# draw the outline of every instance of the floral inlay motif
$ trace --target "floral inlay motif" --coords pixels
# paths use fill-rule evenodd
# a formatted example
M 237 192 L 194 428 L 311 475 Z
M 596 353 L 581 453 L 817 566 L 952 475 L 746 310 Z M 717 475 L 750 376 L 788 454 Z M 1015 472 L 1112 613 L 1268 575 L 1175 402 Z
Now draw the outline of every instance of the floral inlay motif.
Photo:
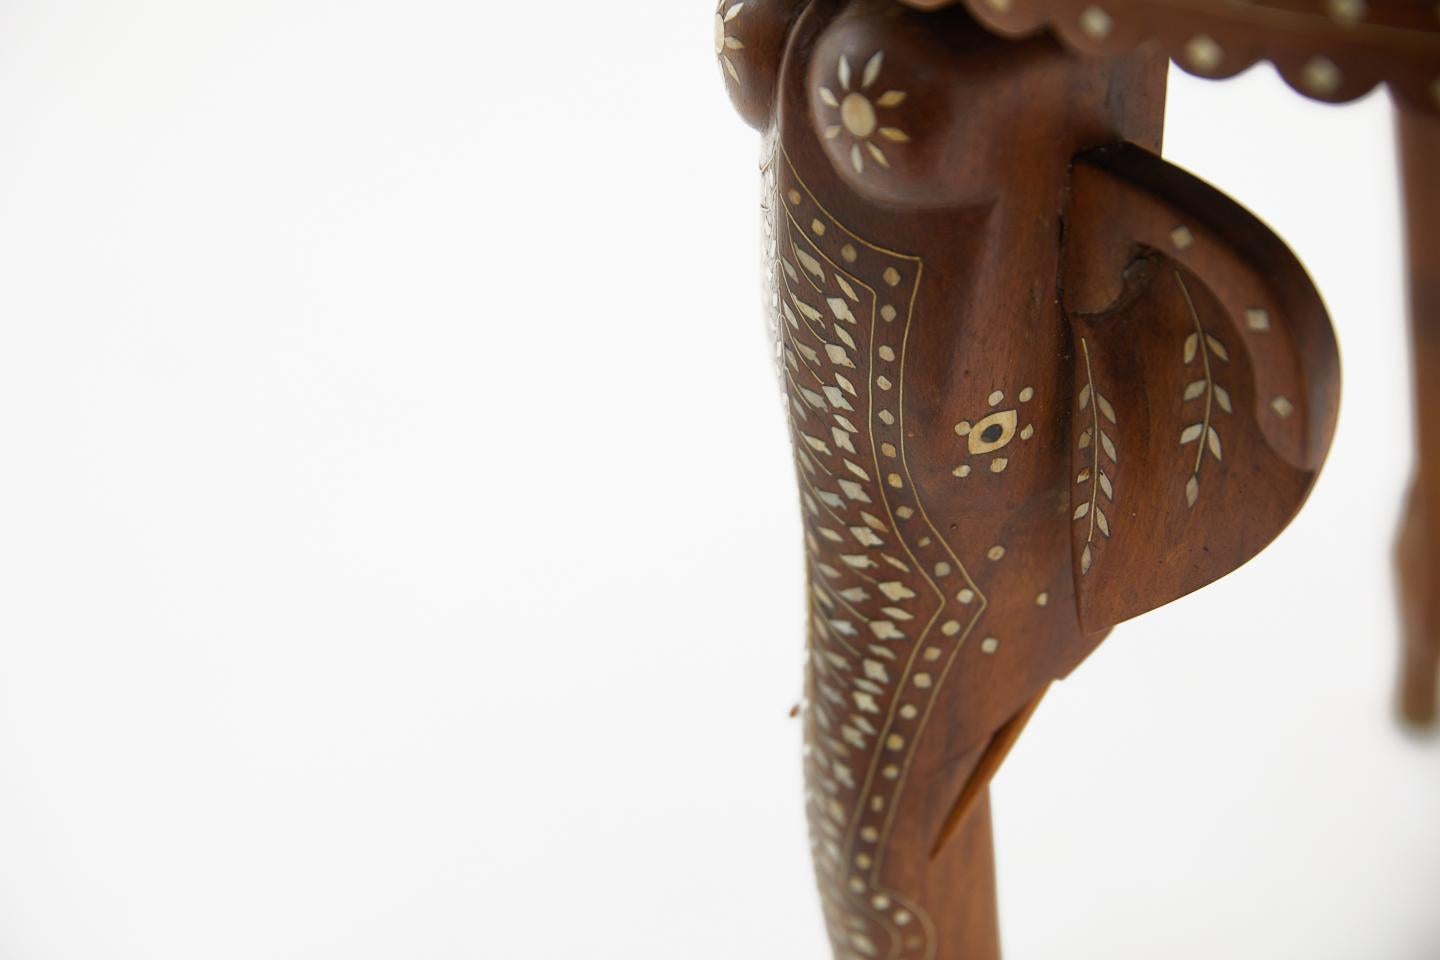
M 1004 472 L 1009 464 L 1009 455 L 999 454 L 1017 437 L 1027 441 L 1035 435 L 1034 425 L 1027 423 L 1021 426 L 1022 410 L 1015 406 L 999 409 L 1006 401 L 1005 391 L 997 389 L 988 396 L 987 403 L 994 411 L 974 423 L 966 420 L 953 425 L 955 433 L 966 440 L 965 450 L 969 457 L 977 457 L 998 454 L 987 461 L 989 473 L 998 474 Z M 963 479 L 971 476 L 972 466 L 963 462 L 952 471 L 954 476 Z M 1028 386 L 1020 390 L 1018 397 L 1020 404 L 1028 404 L 1036 392 Z
M 834 114 L 823 130 L 824 139 L 831 140 L 843 137 L 850 139 L 849 159 L 856 173 L 864 172 L 867 156 L 881 167 L 889 168 L 890 162 L 879 141 L 902 144 L 910 140 L 909 135 L 899 127 L 882 123 L 880 111 L 894 109 L 904 102 L 908 93 L 900 90 L 888 90 L 876 96 L 872 90 L 878 80 L 884 64 L 884 51 L 876 53 L 867 61 L 856 84 L 849 58 L 840 57 L 837 67 L 838 92 L 827 86 L 820 86 L 817 91 L 820 102 Z
M 725 0 L 721 0 L 716 9 L 714 24 L 714 35 L 715 53 L 729 77 L 736 82 L 740 81 L 739 73 L 730 53 L 744 48 L 742 41 L 728 32 L 730 23 L 741 15 L 746 5 L 745 1 L 736 3 L 726 9 Z

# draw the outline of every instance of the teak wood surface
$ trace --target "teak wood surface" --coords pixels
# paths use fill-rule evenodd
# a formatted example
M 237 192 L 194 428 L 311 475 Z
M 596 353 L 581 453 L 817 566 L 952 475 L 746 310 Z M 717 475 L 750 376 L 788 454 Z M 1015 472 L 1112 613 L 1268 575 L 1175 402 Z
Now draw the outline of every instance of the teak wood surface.
M 1078 41 L 1059 25 L 1067 1 L 721 0 L 715 19 L 715 51 L 738 112 L 762 133 L 768 311 L 790 423 L 805 531 L 809 636 L 804 714 L 807 813 L 824 917 L 837 959 L 990 960 L 999 956 L 988 784 L 1051 682 L 1072 672 L 1117 624 L 1200 588 L 1243 564 L 1279 533 L 1301 507 L 1330 446 L 1339 402 L 1339 364 L 1331 325 L 1312 283 L 1282 241 L 1230 199 L 1160 158 L 1168 45 L 1149 41 L 1161 0 L 1128 0 L 1134 23 L 1089 19 Z M 1421 467 L 1403 544 L 1410 616 L 1407 712 L 1418 719 L 1432 702 L 1440 620 L 1440 421 L 1434 380 L 1422 376 Z M 1434 216 L 1410 218 L 1418 363 L 1440 365 L 1440 241 Z M 1425 164 L 1435 162 L 1439 122 L 1422 103 L 1421 61 L 1404 60 L 1405 154 L 1418 208 L 1435 212 L 1440 193 Z M 1311 92 L 1338 100 L 1375 81 L 1359 67 Z M 1325 47 L 1327 64 L 1375 64 L 1364 30 L 1356 48 Z M 1321 30 L 1302 39 L 1313 48 L 1334 38 Z

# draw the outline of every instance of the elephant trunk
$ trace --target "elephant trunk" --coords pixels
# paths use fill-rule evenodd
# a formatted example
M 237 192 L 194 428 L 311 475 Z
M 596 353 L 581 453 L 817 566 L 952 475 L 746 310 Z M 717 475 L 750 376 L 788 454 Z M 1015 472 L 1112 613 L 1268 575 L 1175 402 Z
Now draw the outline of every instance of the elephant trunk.
M 946 819 L 947 804 L 936 802 L 942 794 L 928 789 L 905 809 L 891 833 L 878 841 L 862 829 L 847 837 L 837 821 L 825 785 L 827 777 L 811 752 L 807 766 L 808 810 L 817 876 L 825 922 L 836 958 L 855 960 L 999 960 L 1000 949 L 989 787 L 978 783 L 985 758 L 981 751 L 964 758 L 961 794 L 966 796 L 964 812 L 944 832 L 943 844 L 935 845 L 936 825 Z

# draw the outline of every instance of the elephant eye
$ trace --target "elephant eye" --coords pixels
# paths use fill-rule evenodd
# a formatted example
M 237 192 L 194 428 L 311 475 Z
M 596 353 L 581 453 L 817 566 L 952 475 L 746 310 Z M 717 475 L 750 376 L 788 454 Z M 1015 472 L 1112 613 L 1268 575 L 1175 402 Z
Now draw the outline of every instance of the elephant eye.
M 1014 436 L 1017 423 L 1017 411 L 1013 409 L 989 415 L 974 425 L 968 435 L 968 449 L 970 454 L 984 454 L 1006 446 Z

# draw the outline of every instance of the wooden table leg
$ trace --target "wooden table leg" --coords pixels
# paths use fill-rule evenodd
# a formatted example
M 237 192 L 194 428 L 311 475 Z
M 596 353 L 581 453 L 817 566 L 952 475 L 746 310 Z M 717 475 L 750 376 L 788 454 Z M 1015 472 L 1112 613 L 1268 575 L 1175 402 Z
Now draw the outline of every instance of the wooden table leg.
M 1255 555 L 1299 509 L 1329 446 L 1338 396 L 1338 361 L 1324 306 L 1281 240 L 1229 199 L 1158 157 L 1167 63 L 1149 52 L 1125 58 L 1080 58 L 1044 35 L 1011 42 L 992 37 L 957 7 L 930 15 L 904 11 L 888 0 L 812 3 L 795 0 L 723 0 L 716 12 L 714 49 L 739 112 L 767 136 L 763 171 L 768 304 L 796 459 L 808 571 L 809 643 L 805 702 L 806 800 L 822 906 L 837 960 L 999 960 L 988 784 L 1048 686 L 1082 661 L 1112 626 L 1202 587 Z
M 1402 668 L 1399 689 L 1399 708 L 1405 721 L 1420 726 L 1432 725 L 1437 717 L 1437 678 L 1440 674 L 1440 181 L 1433 166 L 1440 161 L 1440 120 L 1400 104 L 1397 113 L 1407 238 L 1410 302 L 1417 422 L 1417 467 L 1397 546 L 1403 634 Z

